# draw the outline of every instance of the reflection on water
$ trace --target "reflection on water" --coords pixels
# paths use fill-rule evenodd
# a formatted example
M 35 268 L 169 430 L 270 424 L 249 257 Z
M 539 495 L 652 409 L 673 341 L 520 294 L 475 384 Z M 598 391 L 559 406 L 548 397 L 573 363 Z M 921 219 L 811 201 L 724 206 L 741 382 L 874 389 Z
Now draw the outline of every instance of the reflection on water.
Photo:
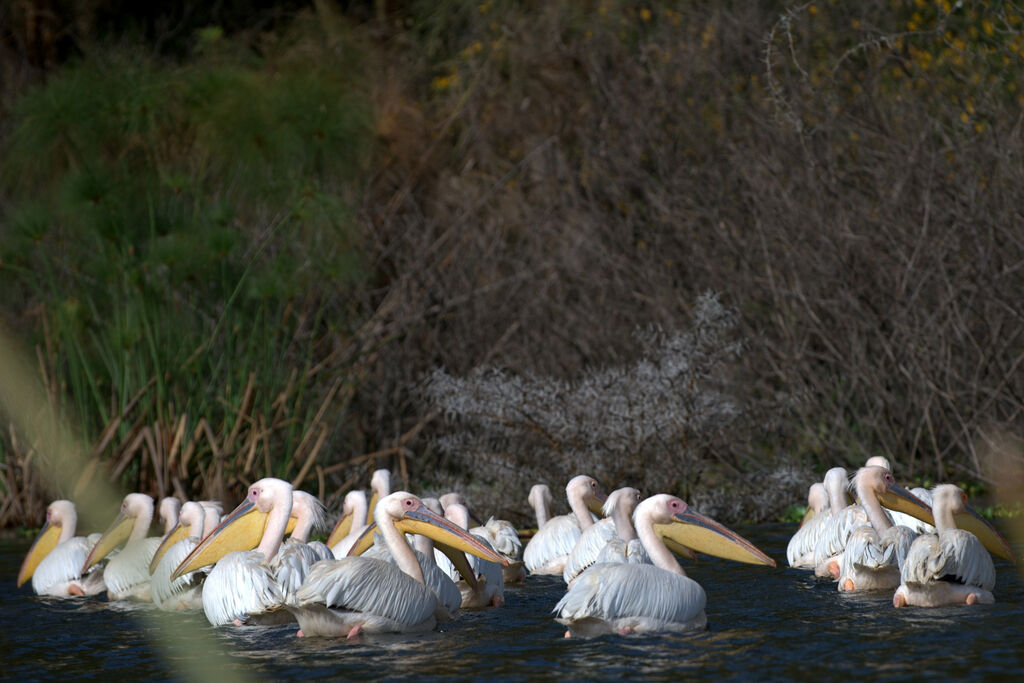
M 686 569 L 708 591 L 708 631 L 690 635 L 606 636 L 586 640 L 562 638 L 564 629 L 552 619 L 551 610 L 564 590 L 559 577 L 530 577 L 524 586 L 507 588 L 505 608 L 464 613 L 435 633 L 412 636 L 369 636 L 356 641 L 296 638 L 296 626 L 211 628 L 200 612 L 181 615 L 157 613 L 148 605 L 106 602 L 100 599 L 60 600 L 36 597 L 14 587 L 14 578 L 29 542 L 0 542 L 0 609 L 4 622 L 0 642 L 5 678 L 49 678 L 84 675 L 138 679 L 195 677 L 188 668 L 204 640 L 225 656 L 221 665 L 238 674 L 270 679 L 371 677 L 439 679 L 481 677 L 510 680 L 541 676 L 572 679 L 657 678 L 831 680 L 856 676 L 889 679 L 916 679 L 928 676 L 974 680 L 1019 676 L 1024 669 L 1024 586 L 1019 575 L 1008 563 L 997 561 L 996 604 L 928 609 L 892 608 L 891 593 L 840 594 L 832 583 L 817 580 L 805 572 L 785 568 L 769 569 L 704 558 Z M 792 525 L 761 525 L 740 531 L 776 559 L 783 560 Z M 172 636 L 176 638 L 165 648 L 153 645 Z

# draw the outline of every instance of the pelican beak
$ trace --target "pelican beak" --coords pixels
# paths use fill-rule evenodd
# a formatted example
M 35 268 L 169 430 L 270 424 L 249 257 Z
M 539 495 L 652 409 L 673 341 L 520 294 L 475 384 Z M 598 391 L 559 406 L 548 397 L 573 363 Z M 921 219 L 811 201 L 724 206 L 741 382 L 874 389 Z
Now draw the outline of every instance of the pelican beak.
M 585 501 L 587 507 L 591 512 L 599 517 L 603 517 L 603 505 L 606 500 L 606 495 L 599 491 L 596 494 L 586 496 Z
M 298 521 L 298 516 L 289 516 L 284 533 L 289 536 L 297 525 Z
M 164 554 L 175 544 L 188 536 L 188 529 L 179 522 L 164 536 L 157 549 L 149 566 L 149 573 L 152 575 Z
M 507 566 L 510 562 L 459 526 L 432 512 L 422 502 L 415 508 L 405 510 L 402 518 L 396 521 L 395 527 L 406 533 L 419 534 L 429 537 L 436 543 L 449 546 L 453 549 L 472 554 L 483 559 Z
M 348 514 L 342 516 L 337 522 L 327 539 L 326 544 L 329 547 L 333 547 L 351 532 L 353 520 L 353 515 Z
M 465 553 L 443 543 L 436 543 L 435 547 L 447 556 L 467 584 L 475 590 L 478 584 L 475 573 L 470 565 Z
M 678 542 L 665 532 L 673 525 L 666 525 L 654 524 L 655 531 L 665 544 L 668 549 L 676 555 L 689 560 L 694 561 L 698 559 L 696 553 L 690 548 Z
M 90 568 L 101 560 L 130 537 L 135 519 L 122 511 L 92 548 L 81 569 L 81 574 L 85 574 Z
M 1007 540 L 983 517 L 969 505 L 965 505 L 965 511 L 954 515 L 955 522 L 958 528 L 968 531 L 977 537 L 988 551 L 996 556 L 1001 557 L 1015 564 L 1015 555 Z
M 258 546 L 262 537 L 268 515 L 258 509 L 252 501 L 246 499 L 207 536 L 202 540 L 171 574 L 170 580 L 172 581 L 183 575 L 215 563 L 228 553 L 235 551 L 252 550 Z
M 814 517 L 815 513 L 814 509 L 812 507 L 808 506 L 802 518 L 799 526 L 801 527 Z
M 687 507 L 683 512 L 675 513 L 673 523 L 655 526 L 664 528 L 657 530 L 660 535 L 670 538 L 677 543 L 696 551 L 735 561 L 752 564 L 760 564 L 775 567 L 776 562 L 744 538 L 713 520 Z
M 366 528 L 356 541 L 352 545 L 346 556 L 357 556 L 361 555 L 374 545 L 374 534 L 377 530 L 377 526 L 375 522 L 371 522 Z
M 51 524 L 47 521 L 34 541 L 21 566 L 17 579 L 17 587 L 21 586 L 31 578 L 39 564 L 57 545 L 62 528 L 60 524 Z
M 907 514 L 934 526 L 934 519 L 931 507 L 899 484 L 894 482 L 883 491 L 878 494 L 878 500 L 885 508 Z
M 374 512 L 379 498 L 377 492 L 372 492 L 370 498 L 367 519 L 367 524 L 373 524 L 374 520 Z

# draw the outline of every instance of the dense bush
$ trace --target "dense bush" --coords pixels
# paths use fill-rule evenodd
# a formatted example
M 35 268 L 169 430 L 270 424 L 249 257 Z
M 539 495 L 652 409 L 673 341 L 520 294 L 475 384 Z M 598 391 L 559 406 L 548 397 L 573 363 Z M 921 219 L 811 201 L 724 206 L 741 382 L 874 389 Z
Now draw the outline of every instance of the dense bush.
M 1020 238 L 1022 194 L 1019 78 L 1024 42 L 1020 9 L 1010 3 L 708 4 L 490 1 L 478 3 L 351 3 L 341 43 L 327 2 L 317 2 L 317 29 L 302 21 L 273 49 L 239 51 L 232 35 L 173 67 L 154 63 L 123 78 L 170 85 L 101 98 L 122 103 L 85 135 L 91 146 L 75 152 L 67 137 L 8 135 L 14 159 L 42 155 L 45 165 L 8 176 L 5 234 L 18 236 L 3 266 L 22 273 L 6 313 L 26 326 L 87 329 L 97 343 L 80 356 L 141 345 L 99 313 L 117 308 L 67 295 L 63 288 L 144 298 L 147 326 L 205 320 L 178 356 L 146 363 L 115 391 L 74 390 L 84 371 L 64 360 L 52 365 L 54 393 L 121 407 L 160 368 L 179 368 L 201 344 L 208 364 L 173 403 L 179 415 L 186 396 L 206 402 L 195 416 L 243 402 L 245 377 L 229 339 L 253 340 L 279 375 L 304 377 L 306 415 L 328 405 L 337 417 L 324 433 L 312 417 L 295 425 L 308 453 L 323 435 L 322 486 L 345 489 L 375 465 L 393 465 L 419 488 L 469 483 L 475 506 L 524 520 L 527 479 L 544 479 L 555 488 L 575 469 L 588 467 L 606 480 L 680 491 L 726 519 L 772 517 L 826 467 L 886 455 L 902 478 L 993 480 L 983 457 L 989 439 L 1021 432 L 1024 244 Z M 671 450 L 637 449 L 642 457 L 616 470 L 615 451 L 580 438 L 580 448 L 545 450 L 540 438 L 486 440 L 487 458 L 517 474 L 499 491 L 500 476 L 475 464 L 487 429 L 449 405 L 474 398 L 488 380 L 499 392 L 487 401 L 511 409 L 509 383 L 526 382 L 531 391 L 574 391 L 602 372 L 630 373 L 662 348 L 636 330 L 661 329 L 667 341 L 701 328 L 700 295 L 709 290 L 736 317 L 729 341 L 744 340 L 743 352 L 714 367 L 744 419 Z M 85 60 L 19 100 L 14 112 L 45 111 L 44 94 L 111 68 Z M 32 246 L 52 241 L 55 255 L 70 249 L 79 270 L 31 265 Z M 675 456 L 683 461 L 661 482 L 653 469 Z M 221 412 L 229 437 L 238 409 Z M 232 386 L 230 401 L 205 388 Z M 364 47 L 361 60 L 337 46 Z M 153 109 L 145 99 L 172 92 Z M 599 400 L 579 410 L 603 414 Z M 582 435 L 587 423 L 565 423 Z

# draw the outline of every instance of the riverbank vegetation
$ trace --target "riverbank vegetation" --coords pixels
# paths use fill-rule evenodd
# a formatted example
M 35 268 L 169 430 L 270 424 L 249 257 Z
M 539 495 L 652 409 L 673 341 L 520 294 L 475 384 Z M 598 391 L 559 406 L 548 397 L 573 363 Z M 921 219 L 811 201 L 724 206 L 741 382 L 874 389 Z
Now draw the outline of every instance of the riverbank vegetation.
M 383 465 L 416 491 L 464 487 L 475 507 L 523 522 L 527 484 L 589 470 L 608 488 L 629 484 L 677 491 L 722 521 L 771 519 L 783 513 L 829 465 L 859 466 L 869 455 L 886 455 L 902 480 L 975 482 L 990 499 L 1020 470 L 1024 388 L 1024 243 L 1020 73 L 1024 63 L 1024 14 L 1010 2 L 748 4 L 577 2 L 318 2 L 250 2 L 249 11 L 52 3 L 45 16 L 18 4 L 6 6 L 0 127 L 0 286 L 3 321 L 33 355 L 51 401 L 95 447 L 74 491 L 55 491 L 41 474 L 49 458 L 6 424 L 0 439 L 0 525 L 39 519 L 50 497 L 86 495 L 95 476 L 150 493 L 236 498 L 247 482 L 268 474 L 296 481 L 330 501 Z

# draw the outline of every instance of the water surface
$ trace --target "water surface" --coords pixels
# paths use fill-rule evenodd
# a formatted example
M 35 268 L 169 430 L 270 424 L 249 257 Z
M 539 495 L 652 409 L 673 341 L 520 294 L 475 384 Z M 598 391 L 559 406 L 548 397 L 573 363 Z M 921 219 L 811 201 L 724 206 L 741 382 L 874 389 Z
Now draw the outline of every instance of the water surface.
M 637 635 L 565 640 L 550 611 L 565 590 L 559 577 L 529 577 L 525 585 L 507 588 L 505 608 L 465 612 L 430 635 L 365 637 L 356 641 L 295 637 L 295 626 L 213 629 L 201 614 L 168 615 L 145 605 L 106 602 L 105 598 L 62 600 L 39 598 L 13 584 L 29 541 L 0 541 L 0 648 L 5 678 L 191 679 L 198 674 L 230 673 L 260 679 L 334 678 L 419 679 L 483 678 L 509 680 L 540 677 L 576 680 L 644 679 L 765 680 L 828 681 L 854 677 L 887 680 L 1020 678 L 1024 673 L 1024 586 L 1015 567 L 997 560 L 996 604 L 928 609 L 891 607 L 891 593 L 840 595 L 834 583 L 817 580 L 802 570 L 750 566 L 707 558 L 685 568 L 708 592 L 708 630 L 690 635 Z M 775 524 L 736 529 L 784 565 L 785 547 L 794 525 Z M 221 656 L 214 662 L 200 661 L 198 652 L 205 641 Z

